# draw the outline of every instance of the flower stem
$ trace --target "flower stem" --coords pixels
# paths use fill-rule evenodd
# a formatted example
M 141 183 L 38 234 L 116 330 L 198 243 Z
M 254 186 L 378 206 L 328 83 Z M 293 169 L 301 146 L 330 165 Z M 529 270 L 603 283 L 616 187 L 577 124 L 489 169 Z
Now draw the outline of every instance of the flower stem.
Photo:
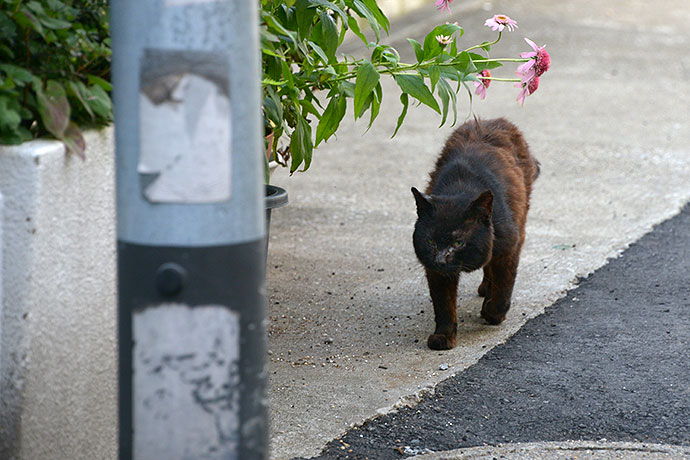
M 504 78 L 490 77 L 480 76 L 479 79 L 484 80 L 489 80 L 505 82 L 519 82 L 522 80 L 515 78 Z
M 488 46 L 493 45 L 499 42 L 500 41 L 502 32 L 499 31 L 499 32 L 498 36 L 496 40 L 492 42 L 478 45 L 473 46 L 464 50 L 464 52 L 469 52 L 469 51 L 474 49 L 481 48 L 484 46 Z
M 377 69 L 380 74 L 389 74 L 393 75 L 397 73 L 403 73 L 419 69 L 426 69 L 433 66 L 444 67 L 453 67 L 458 64 L 450 61 L 446 62 L 428 62 L 412 64 L 401 64 L 393 68 L 386 67 L 382 69 Z M 474 60 L 471 62 L 478 63 L 505 62 L 526 62 L 530 59 L 522 58 L 495 58 L 491 59 Z M 357 72 L 353 70 L 345 74 L 339 76 L 335 78 L 329 79 L 323 83 L 333 83 L 346 80 L 349 80 L 356 77 Z M 492 78 L 498 81 L 521 81 L 516 79 L 504 79 Z M 362 61 L 358 61 L 352 64 L 360 63 Z

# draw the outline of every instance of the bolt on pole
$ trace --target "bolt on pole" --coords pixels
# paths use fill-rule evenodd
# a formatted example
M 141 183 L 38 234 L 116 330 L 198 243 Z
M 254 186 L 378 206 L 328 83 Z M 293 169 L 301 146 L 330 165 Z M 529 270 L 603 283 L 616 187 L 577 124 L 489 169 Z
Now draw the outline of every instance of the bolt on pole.
M 119 354 L 119 459 L 124 460 L 224 459 L 261 460 L 268 459 L 268 444 L 265 277 L 265 217 L 261 134 L 257 3 L 244 0 L 114 0 L 111 7 L 116 154 L 119 307 L 118 320 Z

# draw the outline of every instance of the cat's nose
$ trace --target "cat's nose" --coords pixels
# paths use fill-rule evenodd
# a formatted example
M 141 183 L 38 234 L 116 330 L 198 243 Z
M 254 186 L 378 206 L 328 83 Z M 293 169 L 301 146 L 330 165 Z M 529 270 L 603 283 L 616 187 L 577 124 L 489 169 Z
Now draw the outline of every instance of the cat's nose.
M 453 252 L 449 249 L 443 249 L 445 250 L 438 251 L 436 255 L 436 262 L 439 264 L 445 264 L 449 262 L 451 258 Z

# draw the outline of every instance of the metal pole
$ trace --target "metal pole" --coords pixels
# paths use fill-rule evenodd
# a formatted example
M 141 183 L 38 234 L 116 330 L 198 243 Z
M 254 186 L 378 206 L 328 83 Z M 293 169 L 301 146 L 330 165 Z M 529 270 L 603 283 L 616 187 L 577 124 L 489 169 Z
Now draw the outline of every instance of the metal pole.
M 119 309 L 120 460 L 231 459 L 268 459 L 268 450 L 264 236 L 264 191 L 262 175 L 258 38 L 258 11 L 256 2 L 241 0 L 113 0 L 111 11 L 117 178 Z

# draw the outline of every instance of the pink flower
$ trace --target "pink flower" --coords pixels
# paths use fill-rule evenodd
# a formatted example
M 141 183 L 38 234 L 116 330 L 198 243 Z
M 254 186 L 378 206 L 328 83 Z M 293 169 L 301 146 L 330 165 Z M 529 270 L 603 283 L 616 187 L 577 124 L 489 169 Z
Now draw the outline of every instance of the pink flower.
M 537 77 L 549 70 L 551 62 L 550 55 L 546 52 L 545 47 L 539 47 L 533 42 L 527 38 L 524 40 L 531 46 L 534 51 L 520 53 L 521 58 L 527 58 L 531 59 L 518 67 L 518 71 L 529 77 L 533 72 Z
M 492 80 L 488 79 L 484 79 L 481 77 L 491 77 L 491 72 L 487 69 L 480 71 L 479 76 L 480 81 L 475 81 L 474 84 L 476 88 L 475 94 L 479 95 L 482 100 L 486 98 L 486 90 L 489 86 Z
M 495 15 L 485 21 L 485 25 L 495 31 L 497 30 L 500 32 L 504 30 L 504 28 L 508 28 L 509 31 L 513 31 L 515 27 L 518 29 L 517 22 L 505 15 L 499 14 L 500 15 Z
M 443 12 L 447 10 L 450 15 L 450 4 L 454 0 L 436 0 L 435 3 L 436 8 L 442 12 Z
M 539 77 L 535 76 L 532 80 L 528 82 L 524 82 L 516 83 L 515 86 L 522 89 L 521 90 L 516 100 L 522 105 L 524 105 L 525 100 L 527 96 L 532 94 L 538 89 L 539 83 Z

